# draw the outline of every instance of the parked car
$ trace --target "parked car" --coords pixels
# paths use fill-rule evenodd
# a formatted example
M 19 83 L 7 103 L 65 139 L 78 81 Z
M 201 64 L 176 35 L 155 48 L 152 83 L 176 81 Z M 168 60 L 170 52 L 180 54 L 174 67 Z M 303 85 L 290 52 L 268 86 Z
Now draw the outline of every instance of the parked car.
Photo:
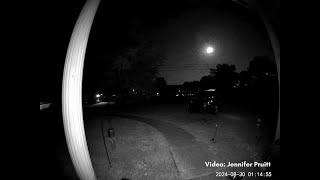
M 221 111 L 222 105 L 221 101 L 220 100 L 217 96 L 217 94 L 215 90 L 204 90 L 206 91 L 201 91 L 195 94 L 191 98 L 188 105 L 188 110 L 190 113 L 199 112 L 207 112 L 215 114 L 220 111 Z

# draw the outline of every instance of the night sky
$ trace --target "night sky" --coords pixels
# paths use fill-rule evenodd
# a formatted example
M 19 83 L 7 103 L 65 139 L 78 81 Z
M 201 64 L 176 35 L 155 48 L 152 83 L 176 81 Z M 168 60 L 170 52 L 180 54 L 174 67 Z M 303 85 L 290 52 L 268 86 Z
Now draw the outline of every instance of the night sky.
M 164 50 L 166 58 L 159 71 L 159 75 L 164 77 L 168 84 L 181 84 L 186 81 L 200 80 L 202 76 L 209 74 L 209 68 L 213 68 L 219 63 L 235 64 L 238 70 L 245 70 L 254 56 L 267 55 L 272 55 L 272 49 L 263 24 L 258 17 L 232 1 L 224 0 L 198 1 L 192 0 L 170 2 L 161 1 L 133 2 L 125 1 L 116 3 L 107 1 L 101 1 L 91 30 L 85 62 L 84 81 L 94 88 L 98 88 L 103 82 L 106 70 L 110 68 L 111 60 L 121 53 L 124 49 L 131 46 L 141 37 L 152 40 L 156 46 Z M 56 93 L 60 93 L 61 89 L 64 61 L 72 31 L 78 16 L 85 1 L 67 0 L 68 1 L 50 0 L 45 5 L 45 13 L 43 17 L 43 43 L 39 45 L 43 50 L 44 56 L 40 63 L 40 82 L 43 92 L 51 92 L 53 88 Z M 204 53 L 204 48 L 208 45 L 212 45 L 215 49 L 215 54 L 209 55 Z

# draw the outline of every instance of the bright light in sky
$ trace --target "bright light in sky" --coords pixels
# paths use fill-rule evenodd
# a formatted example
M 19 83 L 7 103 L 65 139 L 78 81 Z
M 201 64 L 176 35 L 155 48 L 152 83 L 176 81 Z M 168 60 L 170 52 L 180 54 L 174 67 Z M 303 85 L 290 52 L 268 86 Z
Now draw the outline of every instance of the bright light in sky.
M 209 54 L 213 53 L 214 50 L 213 47 L 208 47 L 207 50 L 208 55 Z

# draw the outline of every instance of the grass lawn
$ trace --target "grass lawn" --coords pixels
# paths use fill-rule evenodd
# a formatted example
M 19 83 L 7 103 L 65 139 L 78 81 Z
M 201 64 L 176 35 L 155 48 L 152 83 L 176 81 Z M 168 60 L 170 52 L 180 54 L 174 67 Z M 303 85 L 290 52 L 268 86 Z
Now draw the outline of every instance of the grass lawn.
M 111 121 L 105 120 L 103 123 L 104 133 L 112 168 L 110 168 L 106 153 L 104 147 L 102 137 L 102 131 L 89 126 L 87 131 L 88 144 L 90 153 L 95 171 L 98 179 L 114 179 L 118 180 L 122 179 L 139 180 L 147 180 L 151 179 L 158 180 L 164 180 L 179 179 L 178 171 L 175 165 L 166 140 L 165 139 L 162 134 L 152 127 L 141 122 L 115 117 L 109 117 Z M 107 131 L 109 127 L 114 128 L 115 134 L 114 142 L 116 146 L 112 146 Z M 98 118 L 94 121 L 100 121 Z M 95 126 L 97 128 L 101 128 L 96 126 Z

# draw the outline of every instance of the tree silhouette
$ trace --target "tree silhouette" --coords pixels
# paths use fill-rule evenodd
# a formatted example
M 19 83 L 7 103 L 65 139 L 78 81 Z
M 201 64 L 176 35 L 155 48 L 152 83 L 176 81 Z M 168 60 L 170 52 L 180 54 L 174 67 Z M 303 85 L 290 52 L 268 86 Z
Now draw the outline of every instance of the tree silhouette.
M 277 68 L 275 62 L 268 56 L 257 56 L 251 61 L 250 61 L 249 65 L 248 70 L 253 76 L 258 77 L 260 78 L 265 76 L 266 75 L 273 75 L 277 74 Z
M 158 72 L 158 68 L 161 64 L 164 58 L 163 53 L 158 49 L 154 48 L 150 43 L 144 43 L 139 46 L 132 48 L 127 49 L 123 54 L 117 57 L 114 61 L 112 69 L 116 76 L 115 81 L 116 79 L 115 86 L 119 87 L 117 88 L 120 94 L 122 100 L 124 100 L 126 96 L 131 89 L 136 89 L 142 92 L 149 93 L 155 90 L 154 87 L 154 81 L 157 77 Z
M 242 70 L 239 74 L 239 80 L 240 82 L 239 87 L 242 88 L 247 87 L 251 87 L 252 79 L 252 75 L 248 72 L 250 71 L 245 70 L 243 72 Z
M 162 95 L 166 92 L 165 91 L 167 86 L 167 82 L 166 82 L 165 78 L 161 77 L 157 77 L 159 78 L 156 78 L 155 82 L 155 86 L 159 92 L 161 96 Z
M 248 71 L 251 76 L 253 80 L 252 83 L 254 100 L 257 107 L 262 114 L 267 115 L 276 114 L 277 109 L 278 97 L 278 90 L 277 68 L 275 62 L 271 57 L 265 56 L 256 56 L 249 64 Z
M 216 67 L 216 69 L 210 69 L 210 74 L 212 78 L 213 76 L 213 82 L 215 83 L 215 87 L 219 89 L 227 91 L 231 89 L 238 81 L 238 72 L 237 74 L 236 69 L 235 65 L 222 64 L 218 64 Z
M 210 75 L 206 76 L 203 76 L 200 81 L 200 88 L 203 89 L 207 89 L 216 88 L 216 84 L 214 82 L 215 78 Z
M 182 88 L 188 92 L 197 92 L 199 90 L 200 86 L 200 81 L 195 81 L 189 82 L 187 81 L 183 83 Z

